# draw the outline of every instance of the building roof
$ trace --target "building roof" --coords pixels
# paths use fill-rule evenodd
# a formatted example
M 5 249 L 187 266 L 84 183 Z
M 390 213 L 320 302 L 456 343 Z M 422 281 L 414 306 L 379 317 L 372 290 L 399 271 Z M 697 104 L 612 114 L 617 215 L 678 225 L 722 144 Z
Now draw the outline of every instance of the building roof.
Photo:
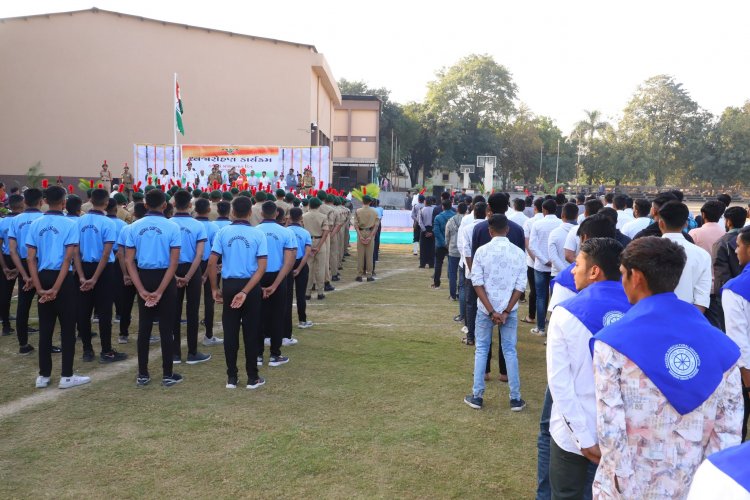
M 342 100 L 348 100 L 371 101 L 381 101 L 380 97 L 373 95 L 360 95 L 342 94 Z
M 22 16 L 4 18 L 0 18 L 0 23 L 20 20 L 24 21 L 35 18 L 50 18 L 53 16 L 70 16 L 82 13 L 101 13 L 140 20 L 158 23 L 163 25 L 167 25 L 203 30 L 210 32 L 220 33 L 247 38 L 254 40 L 268 41 L 275 43 L 280 43 L 308 49 L 318 54 L 316 46 L 307 44 L 250 35 L 209 28 L 153 19 L 135 15 L 100 9 L 101 8 L 93 7 L 89 9 Z

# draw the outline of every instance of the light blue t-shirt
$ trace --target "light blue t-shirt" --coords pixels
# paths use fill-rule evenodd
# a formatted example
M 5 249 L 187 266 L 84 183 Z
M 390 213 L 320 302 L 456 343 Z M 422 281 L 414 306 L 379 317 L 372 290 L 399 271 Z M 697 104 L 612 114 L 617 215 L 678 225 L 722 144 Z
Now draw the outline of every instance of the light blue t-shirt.
M 105 244 L 110 243 L 114 244 L 116 240 L 116 227 L 114 222 L 107 217 L 105 213 L 97 210 L 91 210 L 86 214 L 81 216 L 77 221 L 79 232 L 79 250 L 82 262 L 88 263 L 99 262 Z M 108 262 L 114 262 L 114 255 L 110 253 Z
M 173 216 L 171 221 L 175 223 L 180 227 L 181 243 L 179 263 L 192 263 L 195 257 L 196 249 L 198 242 L 207 242 L 207 234 L 204 224 L 198 221 L 188 214 L 178 213 Z
M 197 220 L 204 224 L 207 236 L 207 242 L 204 247 L 204 251 L 202 260 L 205 261 L 210 257 L 211 251 L 215 237 L 216 233 L 218 232 L 219 228 L 215 223 L 211 221 L 206 217 L 196 217 L 196 221 Z
M 218 227 L 216 228 L 220 229 L 231 224 L 232 222 L 229 218 L 225 217 L 221 217 L 214 221 L 212 222 Z
M 268 248 L 268 259 L 266 272 L 278 272 L 283 267 L 284 251 L 287 249 L 297 250 L 297 242 L 296 237 L 293 232 L 274 221 L 265 220 L 256 227 L 265 234 Z
M 2 250 L 1 250 L 4 255 L 9 255 L 9 238 L 8 234 L 10 227 L 11 222 L 13 218 L 17 214 L 7 214 L 4 218 L 0 219 L 0 239 L 2 239 Z
M 181 247 L 180 227 L 175 223 L 165 218 L 163 214 L 158 212 L 148 212 L 146 216 L 132 224 L 128 232 L 126 244 L 126 248 L 136 248 L 135 258 L 139 269 L 168 269 L 170 262 L 170 254 L 172 249 Z
M 127 240 L 128 234 L 132 226 L 126 224 L 122 229 L 118 235 L 117 242 L 118 251 L 124 252 L 127 246 Z
M 68 218 L 60 211 L 47 211 L 44 216 L 36 219 L 30 224 L 26 238 L 26 247 L 37 249 L 37 271 L 50 270 L 59 271 L 63 263 L 67 247 L 79 245 L 79 234 L 76 222 Z
M 305 256 L 306 246 L 312 246 L 311 233 L 298 224 L 291 224 L 287 229 L 291 230 L 295 235 L 297 243 L 297 250 L 296 259 L 298 260 Z
M 11 219 L 8 235 L 8 239 L 15 239 L 17 243 L 17 251 L 20 258 L 24 260 L 27 256 L 26 237 L 29 227 L 33 221 L 43 216 L 42 212 L 37 209 L 26 209 L 25 211 L 17 215 Z
M 115 235 L 115 243 L 113 246 L 113 255 L 116 253 L 119 247 L 119 236 L 123 228 L 127 226 L 126 222 L 116 216 L 110 215 L 106 215 L 110 220 L 115 223 L 116 232 Z
M 212 247 L 211 252 L 222 257 L 222 269 L 221 274 L 223 279 L 240 278 L 250 279 L 258 268 L 258 259 L 267 257 L 267 241 L 262 231 L 243 220 L 238 220 L 221 229 L 216 233 Z

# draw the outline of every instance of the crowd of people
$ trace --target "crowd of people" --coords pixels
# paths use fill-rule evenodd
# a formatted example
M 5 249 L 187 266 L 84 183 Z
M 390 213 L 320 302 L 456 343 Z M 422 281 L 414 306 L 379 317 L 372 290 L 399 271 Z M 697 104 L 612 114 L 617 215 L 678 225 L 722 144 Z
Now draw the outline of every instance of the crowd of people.
M 266 359 L 269 367 L 278 367 L 290 361 L 281 349 L 299 342 L 293 335 L 293 302 L 296 293 L 297 328 L 312 328 L 305 305 L 315 295 L 319 301 L 336 288 L 330 283 L 338 281 L 349 243 L 349 228 L 352 223 L 359 237 L 359 265 L 357 281 L 373 281 L 373 254 L 381 216 L 371 205 L 373 200 L 366 196 L 359 210 L 336 192 L 317 191 L 301 197 L 279 188 L 274 192 L 229 190 L 224 192 L 149 185 L 141 192 L 135 185 L 131 202 L 124 193 L 101 188 L 88 189 L 85 201 L 60 186 L 43 184 L 44 189 L 30 188 L 1 195 L 5 215 L 0 221 L 1 252 L 0 316 L 3 336 L 17 335 L 20 355 L 29 355 L 38 349 L 39 368 L 35 383 L 40 390 L 51 385 L 53 354 L 61 353 L 61 376 L 57 387 L 65 389 L 89 383 L 90 377 L 74 373 L 76 346 L 80 340 L 83 362 L 117 363 L 128 358 L 113 345 L 130 343 L 133 304 L 138 299 L 137 336 L 137 386 L 150 384 L 149 345 L 161 344 L 162 385 L 169 387 L 184 380 L 173 368 L 182 363 L 191 365 L 210 361 L 211 355 L 198 351 L 199 324 L 205 325 L 204 346 L 224 346 L 228 389 L 239 385 L 237 358 L 242 338 L 248 390 L 265 384 L 258 371 Z M 37 297 L 39 330 L 29 327 L 29 313 Z M 220 321 L 224 339 L 214 334 L 215 303 L 221 307 Z M 95 350 L 92 321 L 98 322 L 99 354 Z M 32 345 L 29 334 L 39 332 L 37 348 Z M 59 327 L 61 345 L 54 345 L 56 323 Z M 187 350 L 182 346 L 183 307 Z M 18 298 L 14 312 L 10 308 L 15 292 Z M 205 317 L 199 319 L 201 301 Z
M 746 438 L 750 398 L 750 241 L 746 208 L 731 205 L 728 194 L 705 202 L 696 216 L 690 212 L 680 191 L 662 192 L 651 201 L 613 193 L 569 199 L 564 195 L 512 199 L 506 192 L 475 196 L 442 194 L 440 200 L 419 194 L 412 207 L 414 230 L 413 255 L 419 255 L 419 268 L 434 268 L 431 289 L 440 290 L 443 261 L 448 256 L 449 299 L 459 302 L 455 321 L 463 323 L 464 344 L 475 347 L 472 392 L 463 399 L 474 410 L 484 407 L 485 382 L 490 380 L 493 331 L 498 327 L 499 380 L 508 383 L 509 410 L 522 411 L 527 403 L 522 399 L 517 350 L 518 324 L 530 324 L 529 334 L 545 337 L 547 388 L 539 420 L 537 498 L 748 498 L 750 494 L 750 444 L 739 445 Z

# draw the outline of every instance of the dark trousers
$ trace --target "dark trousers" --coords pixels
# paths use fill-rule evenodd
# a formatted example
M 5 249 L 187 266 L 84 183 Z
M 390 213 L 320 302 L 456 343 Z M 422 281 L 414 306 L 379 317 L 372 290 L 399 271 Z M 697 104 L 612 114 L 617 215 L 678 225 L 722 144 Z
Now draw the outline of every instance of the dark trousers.
M 241 278 L 222 279 L 222 293 L 224 299 L 222 313 L 222 324 L 224 332 L 224 349 L 227 367 L 227 376 L 236 377 L 238 373 L 237 360 L 239 345 L 239 333 L 241 327 L 245 353 L 246 370 L 249 380 L 255 379 L 258 375 L 256 359 L 262 351 L 258 351 L 258 344 L 262 345 L 263 339 L 260 333 L 261 302 L 262 298 L 260 286 L 256 286 L 248 293 L 242 306 L 236 309 L 231 307 L 231 303 L 234 297 L 247 283 L 249 279 Z
M 283 338 L 292 338 L 293 321 L 292 316 L 294 288 L 294 278 L 291 271 L 286 278 L 286 294 L 284 308 Z
M 748 423 L 748 419 L 750 416 L 750 392 L 747 392 L 750 388 L 746 387 L 743 387 L 744 411 L 744 415 L 742 429 L 742 441 L 745 442 L 747 438 Z
M 432 267 L 434 266 L 435 252 L 435 241 L 434 236 L 426 236 L 426 233 L 431 231 L 431 227 L 429 231 L 423 231 L 420 236 L 419 244 L 420 252 L 419 256 L 420 262 L 420 267 L 424 267 L 427 266 Z
M 475 341 L 475 325 L 477 310 L 477 295 L 470 279 L 466 278 L 464 282 L 466 302 L 465 315 L 465 322 L 468 329 L 467 340 L 473 342 Z
M 210 281 L 207 278 L 203 285 L 204 313 L 205 338 L 213 338 L 214 315 L 215 303 L 212 294 Z M 200 266 L 201 274 L 205 274 L 206 272 L 208 260 L 202 261 Z
M 721 302 L 721 296 L 712 294 L 710 296 L 710 303 L 704 314 L 709 323 L 725 332 L 726 332 L 723 309 Z
M 5 275 L 3 272 L 0 278 L 0 318 L 2 321 L 2 325 L 5 330 L 9 330 L 11 328 L 10 317 L 10 306 L 16 281 L 16 278 L 10 280 L 6 279 Z M 6 266 L 10 269 L 16 269 L 9 255 L 3 255 L 2 257 L 5 261 Z
M 115 316 L 121 319 L 123 306 L 124 295 L 123 276 L 122 270 L 117 259 L 113 264 L 114 269 L 113 278 L 114 307 Z
M 375 237 L 374 241 L 373 262 L 373 271 L 375 266 L 374 264 L 378 261 L 379 255 L 380 238 L 381 232 L 382 227 L 379 224 Z
M 137 345 L 138 355 L 139 375 L 148 375 L 148 357 L 150 341 L 154 320 L 158 319 L 161 344 L 163 376 L 172 376 L 173 352 L 172 331 L 176 305 L 176 284 L 173 278 L 166 288 L 159 302 L 154 307 L 147 307 L 144 300 L 139 296 L 138 300 L 139 310 L 139 321 Z M 153 292 L 157 290 L 167 270 L 163 269 L 138 269 L 138 273 L 143 286 L 147 292 Z
M 439 247 L 435 249 L 434 268 L 434 273 L 433 280 L 435 287 L 439 287 L 441 284 L 441 279 L 443 263 L 445 258 L 448 254 L 448 247 Z
M 107 263 L 92 291 L 83 292 L 79 290 L 77 311 L 78 315 L 77 320 L 79 332 L 82 342 L 84 352 L 92 352 L 91 315 L 95 309 L 99 319 L 99 331 L 102 353 L 112 351 L 111 339 L 112 329 L 112 310 L 115 293 L 114 289 L 116 285 L 114 281 L 115 274 L 114 263 Z M 85 279 L 91 278 L 94 274 L 98 265 L 98 262 L 81 262 Z
M 597 466 L 581 455 L 568 452 L 562 449 L 551 438 L 550 443 L 550 465 L 549 474 L 551 490 L 551 499 L 556 500 L 583 500 L 592 496 L 592 486 Z
M 548 308 L 550 292 L 549 288 L 551 279 L 551 272 L 535 271 L 535 285 L 536 305 L 537 309 L 536 314 L 537 328 L 540 330 L 544 330 L 546 325 L 547 307 Z
M 552 440 L 549 430 L 551 415 L 551 410 L 553 402 L 549 388 L 547 386 L 540 417 L 539 430 L 537 445 L 537 485 L 536 500 L 548 500 L 551 496 L 551 490 L 549 477 L 550 469 L 550 443 Z
M 196 354 L 197 350 L 197 342 L 199 323 L 199 311 L 202 285 L 200 272 L 196 272 L 185 287 L 176 287 L 176 306 L 173 329 L 173 356 L 177 356 L 181 357 L 181 320 L 184 300 L 187 298 L 187 306 L 186 310 L 187 320 L 187 327 L 186 331 L 188 348 L 188 355 Z M 176 277 L 184 277 L 188 272 L 191 266 L 191 263 L 182 263 L 177 266 Z
M 281 355 L 281 347 L 283 335 L 285 303 L 286 301 L 286 280 L 282 280 L 275 292 L 269 297 L 261 301 L 261 335 L 258 341 L 258 351 L 260 356 L 264 351 L 263 341 L 265 337 L 270 338 L 271 342 L 270 353 L 271 356 L 277 356 Z M 266 272 L 261 280 L 261 287 L 267 287 L 272 285 L 278 275 L 278 272 Z
M 507 369 L 501 342 L 501 329 L 498 325 L 497 329 L 498 335 L 498 362 L 499 374 L 503 375 L 507 375 Z M 490 346 L 488 351 L 488 355 L 485 373 L 491 373 L 492 347 L 492 336 L 490 342 Z
M 36 292 L 33 287 L 28 291 L 23 290 L 24 284 L 23 279 L 19 279 L 19 283 L 18 298 L 16 316 L 16 331 L 19 344 L 21 346 L 28 344 L 28 324 L 30 311 Z M 28 275 L 28 267 L 25 259 L 22 259 L 22 264 Z
M 421 229 L 419 225 L 415 222 L 413 224 L 413 243 L 421 242 L 420 241 Z
M 533 321 L 536 317 L 536 295 L 535 276 L 533 267 L 527 266 L 527 288 L 528 294 L 527 301 L 529 309 L 528 317 Z
M 449 292 L 451 298 L 456 299 L 458 298 L 457 286 L 459 267 L 460 257 L 451 257 L 449 254 L 448 259 L 448 268 Z
M 129 336 L 129 329 L 132 322 L 132 310 L 136 295 L 137 295 L 137 291 L 134 285 L 125 286 L 123 281 L 116 286 L 123 288 L 122 289 L 121 297 L 120 320 L 120 327 L 119 325 L 120 335 L 125 337 Z
M 299 322 L 307 322 L 306 309 L 306 290 L 309 277 L 309 265 L 306 264 L 300 271 L 298 275 L 294 279 L 294 283 L 296 295 L 297 309 L 298 318 Z M 294 269 L 299 265 L 300 259 L 298 259 L 295 264 Z M 289 298 L 291 304 L 291 297 L 290 299 Z
M 61 347 L 62 362 L 61 377 L 69 377 L 73 375 L 73 363 L 75 352 L 75 285 L 72 275 L 68 273 L 54 301 L 44 303 L 38 302 L 39 330 L 39 376 L 50 377 L 52 369 L 52 342 L 56 321 L 60 320 L 62 342 Z M 43 289 L 47 290 L 53 287 L 59 275 L 59 270 L 45 270 L 39 272 L 39 278 Z

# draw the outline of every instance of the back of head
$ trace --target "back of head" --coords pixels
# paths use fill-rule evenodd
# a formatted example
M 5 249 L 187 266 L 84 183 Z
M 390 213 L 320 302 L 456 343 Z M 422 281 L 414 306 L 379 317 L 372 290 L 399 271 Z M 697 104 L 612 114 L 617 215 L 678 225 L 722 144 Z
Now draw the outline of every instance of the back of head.
M 585 196 L 582 194 L 580 194 L 576 196 L 576 201 L 579 205 L 583 205 L 585 201 Z
M 493 214 L 493 215 L 489 217 L 488 222 L 489 227 L 491 231 L 495 234 L 500 234 L 504 232 L 508 226 L 508 221 L 507 217 L 503 214 Z
M 472 205 L 476 205 L 478 203 L 483 202 L 481 203 L 486 203 L 486 200 L 484 196 L 480 195 L 475 195 L 472 199 Z
M 657 211 L 665 204 L 670 201 L 678 201 L 677 197 L 671 192 L 663 192 L 665 193 L 660 193 L 653 199 L 652 204 L 656 207 Z
M 277 206 L 275 202 L 271 201 L 267 201 L 262 204 L 262 215 L 264 219 L 275 219 L 277 214 Z
M 508 198 L 502 193 L 494 193 L 489 196 L 487 203 L 489 207 L 493 214 L 505 214 L 508 209 Z
M 702 206 L 701 211 L 705 222 L 711 222 L 715 223 L 719 221 L 724 212 L 726 208 L 726 205 L 720 201 L 708 201 Z
M 441 200 L 450 200 L 451 196 L 451 194 L 447 191 L 443 191 L 440 196 L 441 198 Z
M 217 204 L 217 211 L 219 216 L 224 217 L 228 217 L 230 212 L 231 207 L 234 206 L 227 201 L 222 201 Z M 251 205 L 249 206 L 252 206 L 252 202 Z
M 190 205 L 192 198 L 191 194 L 184 190 L 179 190 L 173 195 L 175 208 L 180 211 L 187 210 Z
M 583 221 L 578 227 L 577 234 L 581 239 L 596 238 L 615 238 L 616 234 L 616 227 L 609 218 L 601 214 L 594 214 Z
M 634 200 L 630 196 L 626 196 L 626 207 L 630 209 L 632 209 L 634 204 Z
M 647 199 L 637 199 L 634 203 L 635 207 L 634 210 L 638 215 L 640 217 L 646 217 L 650 214 L 651 204 Z
M 246 219 L 250 215 L 252 207 L 252 202 L 250 198 L 244 197 L 238 197 L 233 200 L 231 204 L 232 209 L 237 219 Z M 221 202 L 226 204 L 227 206 L 230 205 L 228 202 Z
M 11 210 L 15 212 L 19 212 L 19 211 L 23 210 L 24 200 L 24 196 L 17 194 L 11 194 L 8 198 L 8 204 Z M 79 204 L 78 206 L 80 211 L 80 200 L 81 201 L 79 197 L 74 195 L 70 195 L 75 197 L 79 199 Z
M 81 198 L 76 195 L 68 195 L 66 200 L 65 209 L 69 215 L 79 215 L 81 210 L 82 202 Z M 10 208 L 13 208 L 12 204 Z
M 689 210 L 685 204 L 677 201 L 670 201 L 662 206 L 659 211 L 659 217 L 667 229 L 674 231 L 681 230 L 687 222 L 689 215 Z
M 747 211 L 743 207 L 736 206 L 727 208 L 724 214 L 726 220 L 731 222 L 733 228 L 741 228 L 744 226 L 747 219 Z
M 542 198 L 538 198 L 533 201 L 533 205 L 536 211 L 540 213 L 542 212 L 543 204 L 545 200 Z
M 66 195 L 66 191 L 62 187 L 54 185 L 47 188 L 44 192 L 44 197 L 48 204 L 49 205 L 58 205 L 63 203 Z M 106 199 L 109 199 L 108 194 Z
M 608 218 L 613 225 L 616 225 L 617 223 L 618 216 L 617 211 L 610 207 L 605 207 L 601 209 L 600 209 L 598 213 Z
M 292 222 L 298 222 L 302 219 L 303 213 L 301 209 L 296 207 L 290 209 L 289 214 L 290 218 Z
M 466 203 L 462 202 L 460 202 L 457 206 L 457 213 L 462 215 L 466 214 L 468 208 Z
M 673 292 L 676 288 L 687 260 L 686 252 L 681 246 L 666 238 L 652 236 L 635 239 L 626 247 L 621 256 L 621 263 L 629 277 L 634 269 L 642 272 L 651 293 L 655 294 Z
M 557 209 L 557 204 L 555 200 L 549 199 L 545 201 L 544 201 L 542 205 L 542 209 L 548 214 L 555 214 Z
M 564 193 L 558 193 L 555 198 L 555 201 L 557 205 L 564 205 L 567 201 L 567 199 Z
M 614 197 L 614 193 L 610 192 L 611 193 L 607 193 L 604 198 L 606 203 L 608 204 L 612 204 L 613 202 Z
M 200 198 L 195 201 L 194 209 L 197 214 L 202 216 L 207 215 L 210 211 L 210 201 L 202 198 Z
M 452 207 L 450 200 L 444 198 L 441 205 L 443 210 L 450 210 Z
M 284 222 L 285 216 L 285 212 L 283 208 L 277 206 L 276 221 L 281 224 Z
M 532 207 L 534 201 L 534 197 L 532 196 L 528 196 L 524 199 L 525 207 Z
M 564 218 L 568 221 L 573 221 L 577 220 L 578 214 L 578 206 L 573 203 L 566 203 L 563 207 L 562 214 Z
M 514 209 L 518 212 L 523 212 L 526 206 L 525 201 L 526 200 L 519 198 L 517 198 L 513 200 L 513 205 Z
M 166 197 L 164 193 L 159 189 L 153 189 L 149 190 L 145 197 L 145 202 L 148 209 L 153 210 L 160 210 L 166 201 Z
M 91 202 L 93 206 L 102 208 L 106 207 L 110 197 L 108 192 L 106 190 L 97 188 L 92 191 L 91 198 Z
M 619 194 L 614 197 L 613 201 L 613 205 L 616 210 L 623 210 L 628 207 L 627 206 L 627 198 L 625 195 Z
M 717 196 L 717 200 L 721 202 L 727 207 L 729 207 L 731 203 L 732 199 L 730 195 L 728 194 L 721 194 Z
M 426 199 L 424 195 L 423 194 L 419 194 L 418 197 L 418 202 L 423 203 L 424 203 Z
M 678 190 L 672 190 L 671 193 L 676 197 L 677 201 L 683 202 L 684 198 L 684 194 L 682 191 Z
M 136 219 L 140 219 L 146 216 L 147 210 L 145 203 L 141 202 L 135 202 L 133 208 L 133 214 Z
M 591 215 L 598 213 L 604 206 L 602 202 L 596 198 L 592 200 L 586 201 L 584 206 L 586 214 Z
M 590 238 L 581 244 L 580 251 L 584 254 L 590 264 L 594 264 L 602 270 L 607 280 L 615 281 L 619 281 L 621 277 L 619 268 L 620 264 L 620 256 L 623 250 L 623 246 L 616 240 L 612 238 Z
M 485 219 L 486 217 L 487 205 L 485 202 L 479 202 L 474 205 L 474 218 L 477 219 Z
M 106 209 L 108 215 L 115 215 L 117 214 L 118 204 L 117 202 L 114 198 L 110 198 L 108 203 Z

